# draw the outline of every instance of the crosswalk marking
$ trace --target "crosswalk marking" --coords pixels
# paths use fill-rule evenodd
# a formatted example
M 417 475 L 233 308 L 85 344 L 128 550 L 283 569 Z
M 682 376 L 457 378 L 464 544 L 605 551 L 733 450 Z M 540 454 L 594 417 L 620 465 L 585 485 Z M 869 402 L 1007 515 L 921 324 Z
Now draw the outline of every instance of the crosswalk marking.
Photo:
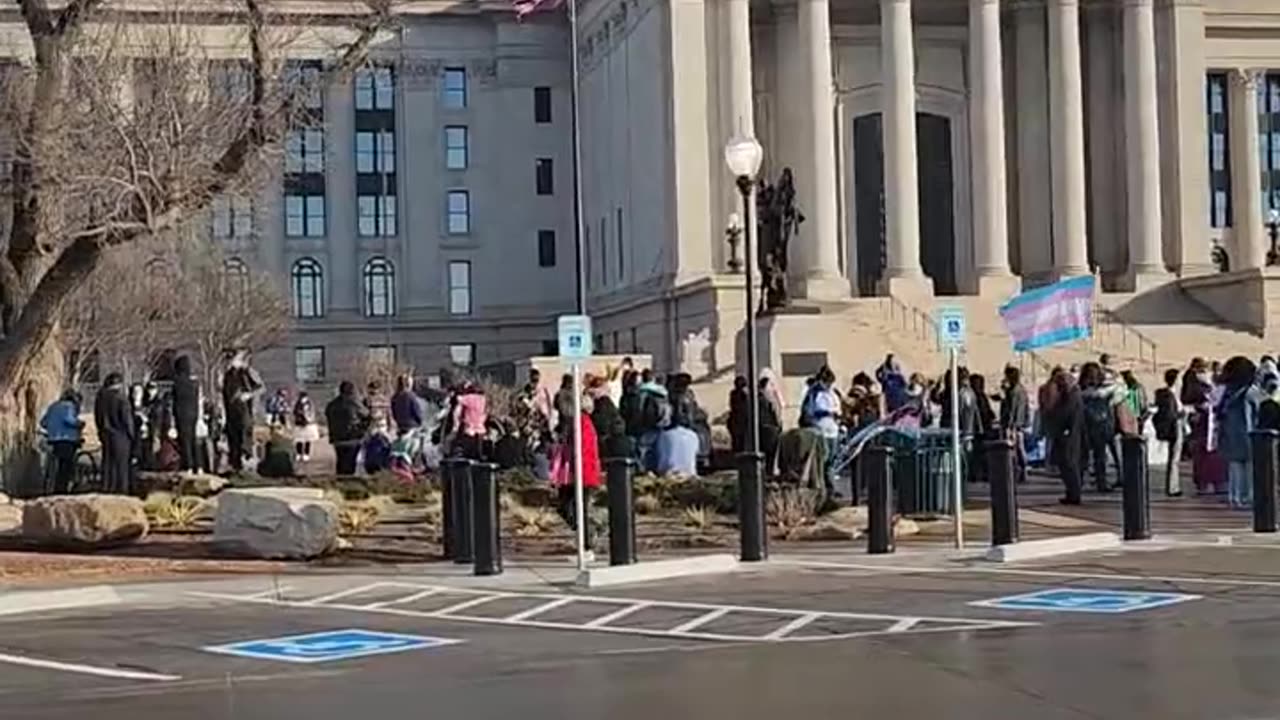
M 311 610 L 318 608 L 491 625 L 632 635 L 685 640 L 788 643 L 833 640 L 892 634 L 954 632 L 1035 626 L 1035 622 L 977 618 L 931 617 L 831 611 L 558 593 L 502 591 L 393 581 L 360 586 L 309 600 L 287 600 L 275 597 L 210 593 L 191 593 L 206 598 Z M 466 611 L 504 598 L 536 602 L 532 606 L 505 616 L 468 614 Z M 411 602 L 434 595 L 464 596 L 468 599 L 434 610 L 407 607 Z M 751 630 L 715 631 L 708 627 L 722 618 L 749 618 Z M 630 625 L 616 625 L 622 619 L 641 615 L 647 611 L 655 613 L 679 611 L 684 617 L 665 621 L 649 617 Z M 538 619 L 553 609 L 576 606 L 586 611 L 577 619 Z M 404 594 L 368 604 L 350 604 L 342 601 L 373 590 L 385 597 L 402 590 Z M 824 621 L 824 631 L 805 635 L 805 628 L 818 621 Z M 698 611 L 691 619 L 688 611 Z

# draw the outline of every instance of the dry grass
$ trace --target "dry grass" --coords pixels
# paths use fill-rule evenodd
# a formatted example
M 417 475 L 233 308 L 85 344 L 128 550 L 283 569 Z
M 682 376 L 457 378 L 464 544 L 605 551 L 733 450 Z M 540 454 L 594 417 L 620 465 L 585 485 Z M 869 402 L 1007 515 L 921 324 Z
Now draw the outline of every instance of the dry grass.
M 205 508 L 206 501 L 202 498 L 191 496 L 174 496 L 170 493 L 154 492 L 149 495 L 144 502 L 144 510 L 152 527 L 166 529 L 189 529 L 195 526 Z
M 339 507 L 339 522 L 341 534 L 346 535 L 367 533 L 375 528 L 380 520 L 381 514 L 378 506 L 367 501 L 346 503 Z
M 532 537 L 550 534 L 558 530 L 562 522 L 560 518 L 554 511 L 544 508 L 537 508 L 515 505 L 508 516 L 513 535 L 520 537 Z
M 783 487 L 768 493 L 766 503 L 766 516 L 768 524 L 786 533 L 809 524 L 815 520 L 817 513 L 817 504 L 816 495 L 812 491 L 789 487 Z
M 708 507 L 699 505 L 685 508 L 682 513 L 682 521 L 685 526 L 700 532 L 704 532 L 712 528 L 715 523 L 715 514 L 713 509 Z
M 661 501 L 656 496 L 650 495 L 641 495 L 634 498 L 633 504 L 636 515 L 651 515 L 656 514 L 661 511 L 662 506 Z

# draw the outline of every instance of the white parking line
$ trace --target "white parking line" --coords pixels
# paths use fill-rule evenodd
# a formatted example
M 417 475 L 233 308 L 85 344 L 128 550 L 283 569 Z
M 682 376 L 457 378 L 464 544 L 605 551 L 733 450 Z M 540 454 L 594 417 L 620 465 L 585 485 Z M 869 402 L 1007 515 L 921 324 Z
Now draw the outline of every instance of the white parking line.
M 406 604 L 441 593 L 443 588 L 429 588 L 429 589 L 403 597 L 380 602 L 371 603 L 362 607 L 372 610 L 399 604 Z
M 0 653 L 0 663 L 6 663 L 16 665 L 112 678 L 153 681 L 174 681 L 181 680 L 180 676 L 116 668 L 93 666 L 75 663 L 69 663 L 26 656 Z
M 1113 580 L 1136 582 L 1143 581 L 1152 582 L 1250 587 L 1280 588 L 1280 581 L 1229 579 L 1219 579 L 1201 576 L 1175 576 L 1115 574 L 985 567 L 967 567 L 889 566 L 828 561 L 788 560 L 770 560 L 770 564 L 800 567 L 857 570 L 882 570 L 899 574 L 964 574 L 968 573 L 1055 578 Z
M 302 603 L 305 605 L 317 605 L 328 604 L 335 600 L 356 595 L 388 585 L 388 583 L 378 582 L 345 589 L 341 591 L 311 599 Z
M 196 596 L 229 601 L 311 609 L 320 608 L 490 625 L 634 635 L 672 639 L 738 642 L 811 642 L 891 634 L 951 632 L 1036 626 L 1035 622 L 972 618 L 907 616 L 873 613 L 860 613 L 644 599 L 619 597 L 527 592 L 503 592 L 446 586 L 427 586 L 409 583 L 381 582 L 383 588 L 404 588 L 405 597 L 364 605 L 289 601 L 214 593 L 191 593 Z M 612 625 L 619 619 L 650 609 L 664 611 L 702 610 L 698 617 L 665 627 Z M 464 610 L 497 600 L 509 598 L 546 601 L 505 617 L 461 614 Z M 586 605 L 620 606 L 614 610 L 597 615 L 601 610 L 573 620 L 538 620 L 538 616 L 550 610 L 580 602 Z M 437 610 L 417 610 L 400 606 L 425 593 L 473 595 L 471 599 Z M 761 628 L 759 632 L 710 632 L 700 629 L 717 619 L 735 614 L 748 614 Z M 798 633 L 807 625 L 819 619 L 849 622 L 857 630 L 810 635 Z

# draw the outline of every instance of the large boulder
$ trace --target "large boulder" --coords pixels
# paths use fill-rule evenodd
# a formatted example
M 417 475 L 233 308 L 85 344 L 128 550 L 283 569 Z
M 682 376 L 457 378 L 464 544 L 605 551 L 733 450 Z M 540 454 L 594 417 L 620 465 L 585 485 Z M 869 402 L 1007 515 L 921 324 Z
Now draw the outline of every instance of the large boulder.
M 339 514 L 336 504 L 325 499 L 322 490 L 311 488 L 275 488 L 228 489 L 219 493 L 214 536 L 215 543 L 242 554 L 271 559 L 305 559 L 319 556 L 336 548 L 339 528 Z
M 22 532 L 24 537 L 42 544 L 82 546 L 107 546 L 131 542 L 145 535 L 149 528 L 143 502 L 137 498 L 119 495 L 86 494 L 84 495 L 50 496 L 24 503 L 22 510 Z

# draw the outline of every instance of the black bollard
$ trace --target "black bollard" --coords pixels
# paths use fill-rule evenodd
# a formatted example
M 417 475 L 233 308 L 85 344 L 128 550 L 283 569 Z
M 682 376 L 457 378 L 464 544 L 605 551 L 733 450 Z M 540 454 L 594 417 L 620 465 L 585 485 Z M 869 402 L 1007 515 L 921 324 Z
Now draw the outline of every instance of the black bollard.
M 1277 533 L 1277 486 L 1280 469 L 1277 459 L 1277 454 L 1280 449 L 1280 430 L 1260 429 L 1251 432 L 1253 476 L 1253 530 L 1259 533 Z
M 1014 446 L 1011 440 L 1004 438 L 989 441 L 985 446 L 987 470 L 990 489 L 992 521 L 992 546 L 1006 545 L 1019 542 L 1019 528 L 1017 494 L 1014 473 Z
M 500 575 L 503 571 L 500 538 L 500 518 L 499 495 L 495 475 L 498 468 L 496 464 L 479 462 L 471 465 L 471 484 L 472 490 L 474 575 L 479 576 Z
M 871 554 L 881 554 L 892 553 L 895 549 L 893 525 L 893 451 L 890 447 L 877 446 L 865 448 L 860 467 L 865 474 L 868 514 L 867 551 Z
M 610 565 L 627 565 L 636 563 L 636 538 L 633 487 L 633 478 L 636 461 L 627 457 L 611 458 L 606 460 L 609 533 L 609 549 Z
M 1151 538 L 1149 492 L 1149 475 L 1148 471 L 1146 441 L 1143 437 L 1125 436 L 1122 441 L 1123 524 L 1124 528 L 1123 535 L 1125 540 L 1145 540 Z
M 473 507 L 471 479 L 473 462 L 467 459 L 455 459 L 452 477 L 452 492 L 451 503 L 453 518 L 454 562 L 458 564 L 471 564 L 473 560 L 474 534 L 472 521 L 473 517 Z
M 457 462 L 453 459 L 446 459 L 441 462 L 440 471 L 442 522 L 441 542 L 444 559 L 453 559 L 456 553 L 454 532 L 455 528 L 454 516 L 455 510 L 453 501 L 454 489 L 453 477 L 457 467 Z
M 741 561 L 746 562 L 761 561 L 767 559 L 767 539 L 764 509 L 764 491 L 762 477 L 763 454 L 756 452 L 744 452 L 737 455 L 738 472 Z

